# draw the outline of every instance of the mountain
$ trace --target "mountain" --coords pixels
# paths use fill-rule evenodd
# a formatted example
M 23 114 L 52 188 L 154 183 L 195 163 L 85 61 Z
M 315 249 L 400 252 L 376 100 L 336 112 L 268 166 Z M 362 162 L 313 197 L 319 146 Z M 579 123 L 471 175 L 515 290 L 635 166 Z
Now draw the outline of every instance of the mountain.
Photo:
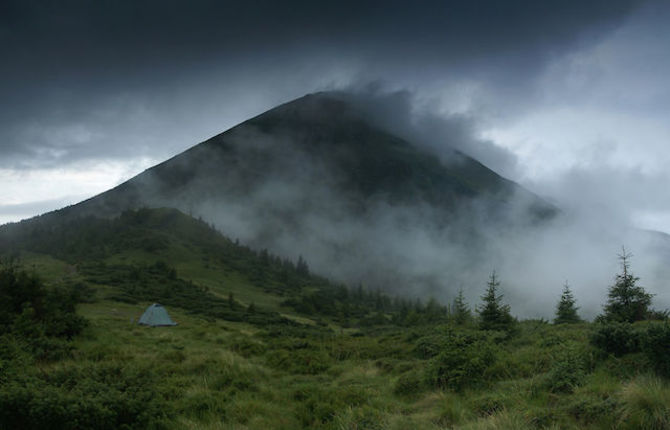
M 555 208 L 516 184 L 500 176 L 471 157 L 454 150 L 450 157 L 441 159 L 426 149 L 385 131 L 343 93 L 319 93 L 306 96 L 272 109 L 149 169 L 117 187 L 83 202 L 41 217 L 33 222 L 49 223 L 55 220 L 69 220 L 84 216 L 113 217 L 129 209 L 145 207 L 171 207 L 204 219 L 226 234 L 258 249 L 265 248 L 295 260 L 301 254 L 320 272 L 346 281 L 361 281 L 377 285 L 433 282 L 442 275 L 426 272 L 411 260 L 424 257 L 414 248 L 429 249 L 435 241 L 457 244 L 463 261 L 470 261 L 487 242 L 490 231 L 504 233 L 519 228 L 523 229 L 553 217 L 558 212 Z M 451 268 L 465 269 L 454 262 Z
M 115 215 L 130 207 L 161 205 L 166 202 L 173 206 L 195 210 L 208 200 L 239 199 L 257 192 L 271 182 L 290 185 L 302 191 L 319 186 L 329 186 L 329 193 L 336 192 L 353 208 L 364 211 L 373 202 L 383 201 L 392 205 L 428 204 L 433 207 L 452 211 L 472 199 L 485 196 L 493 209 L 505 206 L 518 193 L 527 199 L 530 207 L 539 217 L 551 215 L 555 209 L 516 184 L 498 175 L 477 161 L 457 151 L 453 151 L 453 159 L 446 165 L 433 154 L 373 125 L 366 115 L 337 93 L 320 93 L 308 95 L 280 106 L 242 123 L 152 168 L 111 190 L 70 208 L 75 214 L 88 213 Z M 300 202 L 311 210 L 317 207 L 316 202 Z

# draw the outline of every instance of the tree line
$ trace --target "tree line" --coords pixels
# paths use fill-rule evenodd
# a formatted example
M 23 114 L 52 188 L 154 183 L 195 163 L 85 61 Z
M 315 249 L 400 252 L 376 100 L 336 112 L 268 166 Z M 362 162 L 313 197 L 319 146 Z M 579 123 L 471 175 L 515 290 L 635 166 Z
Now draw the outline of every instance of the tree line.
M 616 274 L 614 284 L 608 288 L 607 300 L 603 307 L 603 312 L 596 317 L 595 321 L 601 323 L 629 323 L 651 319 L 667 319 L 668 311 L 659 311 L 651 308 L 653 294 L 648 293 L 638 282 L 640 278 L 635 276 L 630 270 L 630 260 L 632 255 L 622 248 L 622 253 L 618 255 L 621 266 L 621 273 Z M 500 283 L 494 270 L 488 281 L 485 293 L 481 296 L 482 305 L 476 309 L 479 329 L 486 330 L 513 331 L 516 320 L 511 314 L 509 305 L 502 302 L 503 296 L 499 291 Z M 583 321 L 578 312 L 577 302 L 567 280 L 556 307 L 553 323 L 558 324 L 565 324 L 578 323 Z M 453 320 L 459 324 L 464 324 L 472 321 L 473 316 L 461 290 L 454 300 L 452 306 Z

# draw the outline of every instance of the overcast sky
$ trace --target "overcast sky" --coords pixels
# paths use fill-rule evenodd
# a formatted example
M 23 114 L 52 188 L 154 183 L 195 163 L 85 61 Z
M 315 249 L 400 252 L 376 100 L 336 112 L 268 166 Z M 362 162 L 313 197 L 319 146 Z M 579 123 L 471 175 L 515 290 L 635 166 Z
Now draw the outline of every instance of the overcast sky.
M 566 209 L 623 217 L 641 227 L 670 231 L 670 78 L 670 1 L 429 1 L 419 2 L 323 1 L 295 2 L 259 1 L 17 1 L 0 2 L 0 223 L 17 220 L 77 202 L 105 190 L 215 134 L 280 103 L 319 90 L 374 86 L 385 91 L 408 91 L 415 108 L 445 117 L 456 115 L 469 119 L 475 134 L 494 148 L 491 156 L 479 153 L 484 163 Z

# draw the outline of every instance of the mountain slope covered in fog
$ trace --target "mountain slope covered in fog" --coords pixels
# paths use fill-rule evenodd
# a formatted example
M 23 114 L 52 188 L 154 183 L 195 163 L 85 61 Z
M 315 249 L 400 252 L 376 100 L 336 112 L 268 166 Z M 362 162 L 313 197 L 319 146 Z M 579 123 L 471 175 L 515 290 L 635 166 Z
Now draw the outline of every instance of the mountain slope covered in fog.
M 485 245 L 484 230 L 506 231 L 512 226 L 529 226 L 553 217 L 556 209 L 516 184 L 500 176 L 474 159 L 456 150 L 449 156 L 439 158 L 428 150 L 389 133 L 376 124 L 368 112 L 342 93 L 319 93 L 306 96 L 270 110 L 204 142 L 148 170 L 113 189 L 86 201 L 49 215 L 44 219 L 77 217 L 82 215 L 115 216 L 125 210 L 140 207 L 173 207 L 203 218 L 227 234 L 255 247 L 264 248 L 291 258 L 306 254 L 317 271 L 349 281 L 360 281 L 383 286 L 394 280 L 394 288 L 413 282 L 435 284 L 434 275 L 410 261 L 421 256 L 413 247 L 425 248 L 415 241 L 434 238 L 463 246 L 461 254 L 478 252 L 476 247 Z
M 524 198 L 531 214 L 538 218 L 552 216 L 554 208 L 509 180 L 503 178 L 474 159 L 455 150 L 449 159 L 440 161 L 437 156 L 378 127 L 370 117 L 342 93 L 317 93 L 295 100 L 264 113 L 212 138 L 152 168 L 111 190 L 69 209 L 74 215 L 88 212 L 99 215 L 115 215 L 126 209 L 139 206 L 172 206 L 206 214 L 208 205 L 229 204 L 244 201 L 250 206 L 272 199 L 273 206 L 262 208 L 270 214 L 265 221 L 276 216 L 286 215 L 282 221 L 292 220 L 301 221 L 297 209 L 312 211 L 334 206 L 360 214 L 381 203 L 393 206 L 413 206 L 426 205 L 452 214 L 477 201 L 493 221 L 512 206 L 512 199 Z

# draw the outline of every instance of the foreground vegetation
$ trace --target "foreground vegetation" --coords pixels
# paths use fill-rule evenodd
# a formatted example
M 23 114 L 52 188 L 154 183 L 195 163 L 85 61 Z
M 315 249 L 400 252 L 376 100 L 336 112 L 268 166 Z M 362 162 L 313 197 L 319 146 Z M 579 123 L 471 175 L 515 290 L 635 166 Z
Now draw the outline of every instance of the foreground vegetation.
M 580 321 L 568 285 L 557 308 L 557 325 L 543 320 L 515 321 L 502 301 L 494 273 L 483 291 L 482 303 L 474 314 L 461 293 L 449 309 L 432 301 L 425 303 L 390 298 L 358 287 L 347 288 L 312 275 L 303 259 L 297 264 L 248 249 L 215 234 L 205 225 L 173 211 L 132 212 L 115 221 L 89 220 L 98 239 L 66 230 L 51 230 L 61 246 L 50 247 L 43 234 L 13 233 L 14 254 L 18 253 L 23 265 L 6 259 L 0 272 L 1 319 L 0 366 L 0 428 L 294 429 L 299 428 L 350 429 L 462 428 L 466 429 L 619 428 L 670 429 L 670 329 L 665 313 L 650 311 L 651 301 L 623 261 L 624 272 L 617 277 L 598 323 Z M 141 327 L 134 323 L 153 300 L 166 304 L 177 327 Z

